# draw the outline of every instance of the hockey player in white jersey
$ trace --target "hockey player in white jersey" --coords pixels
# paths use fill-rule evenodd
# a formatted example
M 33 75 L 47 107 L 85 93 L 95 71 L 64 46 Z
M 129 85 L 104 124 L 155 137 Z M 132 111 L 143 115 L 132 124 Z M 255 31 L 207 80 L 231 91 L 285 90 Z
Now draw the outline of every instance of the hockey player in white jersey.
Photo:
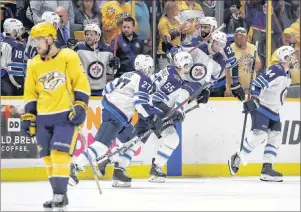
M 173 107 L 181 104 L 178 100 L 181 90 L 184 76 L 193 64 L 192 58 L 190 54 L 185 52 L 178 52 L 174 57 L 174 65 L 169 65 L 164 69 L 153 75 L 154 83 L 156 86 L 156 91 L 152 95 L 151 100 L 152 104 L 161 118 L 163 119 Z M 175 123 L 171 123 L 170 125 L 164 126 L 163 130 L 161 134 L 163 140 L 152 163 L 149 181 L 152 182 L 165 182 L 166 174 L 162 172 L 162 168 L 167 162 L 170 157 L 179 144 L 179 138 L 175 127 Z M 132 158 L 139 147 L 144 145 L 149 138 L 150 135 L 138 142 L 132 147 L 120 156 L 117 163 L 115 163 L 115 169 L 122 169 L 123 171 L 130 165 Z M 141 118 L 135 126 L 135 130 L 138 135 L 149 129 L 146 122 Z M 184 121 L 184 113 L 183 108 L 181 108 L 173 114 L 171 118 L 174 122 Z M 130 182 L 126 184 L 123 182 L 113 178 L 113 187 L 127 187 L 131 186 Z M 131 141 L 126 144 L 126 145 L 130 145 Z
M 1 41 L 1 96 L 19 96 L 23 95 L 23 87 L 24 83 L 25 71 L 25 67 L 23 61 L 25 48 L 23 43 L 19 41 L 21 37 L 24 32 L 24 28 L 22 22 L 16 19 L 9 18 L 4 21 L 3 26 L 5 35 Z
M 251 99 L 245 102 L 244 103 L 244 113 L 251 113 L 252 123 L 251 131 L 244 140 L 242 145 L 242 149 L 233 155 L 228 162 L 230 172 L 233 176 L 238 172 L 240 163 L 246 164 L 247 156 L 258 146 L 267 140 L 264 150 L 263 163 L 260 180 L 265 181 L 274 181 L 281 182 L 283 181 L 282 174 L 274 170 L 272 166 L 274 162 L 281 144 L 281 125 L 279 112 L 284 102 L 284 100 L 287 94 L 287 89 L 290 85 L 291 81 L 290 72 L 298 62 L 296 58 L 295 51 L 291 46 L 284 46 L 279 48 L 278 55 L 280 63 L 270 66 L 264 74 L 258 75 L 256 79 L 252 81 L 251 88 Z
M 101 41 L 101 31 L 99 27 L 95 24 L 88 24 L 84 29 L 84 35 L 85 41 L 77 44 L 74 49 L 78 54 L 81 60 L 83 66 L 86 71 L 90 83 L 91 89 L 91 96 L 101 96 L 103 90 L 105 86 L 108 81 L 113 80 L 114 72 L 120 67 L 120 63 L 119 58 L 113 56 L 112 49 L 102 42 Z
M 226 67 L 228 70 L 233 81 L 233 84 L 231 84 L 231 89 L 233 96 L 238 98 L 242 102 L 245 98 L 245 94 L 240 84 L 238 76 L 238 62 L 235 56 L 235 54 L 231 47 L 229 42 L 226 42 L 226 44 L 224 47 L 220 52 L 222 53 L 226 60 Z M 199 35 L 199 36 L 193 38 L 192 41 L 192 45 L 196 46 L 200 44 L 200 42 L 207 38 L 207 41 L 211 42 L 210 41 L 210 37 L 213 36 L 214 32 L 218 27 L 216 19 L 213 17 L 204 17 L 198 21 L 200 26 L 199 30 L 197 31 Z M 219 77 L 217 81 L 212 87 L 213 93 L 212 91 L 211 96 L 224 96 L 226 81 L 225 70 Z
M 29 35 L 25 50 L 24 60 L 24 64 L 26 65 L 28 61 L 28 60 L 32 59 L 36 54 L 37 56 L 37 52 L 35 47 Z M 47 22 L 52 23 L 56 30 L 57 29 L 59 25 L 58 25 L 60 21 L 60 17 L 54 12 L 47 11 L 43 13 L 41 18 L 42 20 Z M 57 41 L 56 43 L 55 43 L 58 48 L 60 47 Z
M 69 183 L 76 184 L 78 183 L 77 174 L 78 171 L 83 170 L 83 166 L 88 165 L 87 150 L 91 154 L 92 160 L 96 161 L 105 155 L 105 154 L 111 146 L 113 141 L 117 138 L 123 143 L 132 139 L 137 139 L 131 120 L 136 109 L 139 115 L 139 119 L 143 119 L 153 130 L 159 134 L 163 124 L 162 119 L 156 114 L 149 103 L 149 94 L 152 88 L 152 84 L 149 77 L 153 72 L 153 59 L 147 55 L 138 55 L 134 61 L 135 71 L 126 73 L 107 84 L 103 92 L 104 97 L 101 102 L 102 110 L 102 122 L 95 137 L 94 143 L 92 144 L 74 160 Z M 115 179 L 124 179 L 123 173 L 123 169 L 115 169 L 113 174 Z

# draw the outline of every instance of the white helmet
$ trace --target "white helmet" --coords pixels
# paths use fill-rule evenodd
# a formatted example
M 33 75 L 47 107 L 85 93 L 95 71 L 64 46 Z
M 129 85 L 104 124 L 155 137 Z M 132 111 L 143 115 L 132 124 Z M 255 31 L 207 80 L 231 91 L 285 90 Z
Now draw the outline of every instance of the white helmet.
M 183 51 L 178 51 L 180 52 L 175 53 L 174 58 L 173 56 L 174 65 L 178 68 L 182 69 L 183 68 L 188 71 L 193 64 L 193 59 L 191 55 L 187 52 Z
M 18 37 L 22 35 L 24 32 L 24 28 L 22 22 L 16 19 L 10 18 L 9 18 L 5 20 L 3 24 L 4 32 L 8 34 L 9 34 L 14 37 Z
M 211 26 L 211 30 L 213 30 L 213 26 L 216 30 L 217 28 L 217 22 L 215 18 L 213 17 L 204 17 L 200 19 L 199 18 L 199 23 L 197 24 L 204 25 L 209 25 Z
M 42 19 L 47 22 L 49 22 L 53 24 L 54 23 L 56 23 L 56 28 L 57 30 L 59 25 L 60 19 L 60 17 L 54 12 L 47 11 L 43 13 L 41 19 Z
M 291 56 L 295 53 L 295 49 L 293 47 L 289 46 L 283 46 L 278 49 L 278 54 L 279 62 L 290 62 L 287 57 L 290 57 L 288 58 L 293 57 Z
M 224 49 L 226 45 L 227 41 L 227 36 L 224 32 L 218 31 L 217 31 L 213 33 L 210 39 L 210 41 L 209 45 L 212 50 L 215 50 L 214 52 L 216 53 Z M 215 49 L 213 47 L 213 45 L 212 47 L 214 41 L 216 41 L 215 44 Z
M 101 38 L 101 30 L 98 25 L 94 24 L 89 24 L 85 26 L 84 31 L 84 32 L 89 31 L 93 31 L 96 32 Z
M 153 63 L 153 59 L 149 55 L 145 55 L 141 54 L 136 56 L 134 63 L 134 67 L 136 71 L 140 71 L 147 75 L 148 76 L 152 75 L 152 74 L 154 70 Z

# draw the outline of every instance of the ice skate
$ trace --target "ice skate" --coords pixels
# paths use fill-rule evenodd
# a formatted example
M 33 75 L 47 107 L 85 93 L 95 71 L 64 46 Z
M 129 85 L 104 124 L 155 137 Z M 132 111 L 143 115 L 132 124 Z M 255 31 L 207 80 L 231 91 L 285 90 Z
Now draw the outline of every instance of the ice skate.
M 43 205 L 44 211 L 56 211 L 54 210 L 53 209 L 53 203 L 54 199 L 52 200 L 46 201 Z M 63 197 L 64 204 L 65 206 L 69 204 L 69 203 L 66 193 Z M 66 211 L 66 210 L 67 209 L 63 210 Z
M 278 182 L 282 182 L 283 180 L 283 175 L 280 173 L 274 170 L 271 163 L 264 163 L 261 171 L 261 175 L 260 180 L 263 181 Z
M 105 176 L 106 172 L 106 168 L 109 163 L 111 163 L 110 159 L 102 160 L 104 161 L 100 162 L 103 158 L 107 156 L 106 154 L 105 156 L 104 156 L 98 160 L 97 159 L 98 169 L 98 173 L 99 177 L 104 176 Z
M 113 180 L 112 187 L 130 187 L 132 179 L 126 175 L 125 170 L 124 168 L 120 167 L 118 163 L 117 162 L 114 169 Z
M 236 174 L 238 172 L 240 163 L 241 163 L 241 159 L 238 154 L 239 153 L 234 153 L 236 154 L 232 155 L 230 159 L 228 160 L 228 164 L 229 170 L 232 176 Z
M 69 203 L 66 193 L 65 195 L 58 194 L 54 194 L 52 204 L 52 211 L 67 211 L 67 208 L 66 207 Z
M 166 174 L 162 172 L 162 168 L 161 168 L 154 163 L 155 160 L 153 159 L 152 163 L 152 167 L 150 171 L 150 175 L 151 175 L 149 179 L 149 182 L 164 183 L 166 178 Z
M 68 183 L 70 186 L 74 186 L 78 184 L 79 182 L 78 178 L 77 175 L 78 177 L 78 172 L 83 172 L 86 170 L 82 167 L 81 167 L 74 163 L 71 163 L 70 168 L 70 175 Z

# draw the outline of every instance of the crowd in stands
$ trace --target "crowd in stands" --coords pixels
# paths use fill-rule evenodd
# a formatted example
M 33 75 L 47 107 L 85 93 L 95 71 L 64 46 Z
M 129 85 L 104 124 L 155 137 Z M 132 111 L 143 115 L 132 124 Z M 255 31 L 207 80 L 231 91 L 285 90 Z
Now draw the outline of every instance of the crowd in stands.
M 218 13 L 222 12 L 226 26 L 223 30 L 227 35 L 232 48 L 239 62 L 240 81 L 245 89 L 249 87 L 250 73 L 250 60 L 255 50 L 255 43 L 258 42 L 258 54 L 255 65 L 255 72 L 258 74 L 266 69 L 266 24 L 267 0 L 230 0 L 224 1 L 223 11 L 217 11 L 216 6 L 217 2 L 212 0 L 194 0 L 178 1 L 156 0 L 156 28 L 153 29 L 153 0 L 138 0 L 132 1 L 120 0 L 116 1 L 96 0 L 59 0 L 55 1 L 33 0 L 8 0 L 1 2 L 1 34 L 3 30 L 3 23 L 7 18 L 16 18 L 22 22 L 26 32 L 30 32 L 31 27 L 40 22 L 43 13 L 47 11 L 55 12 L 60 18 L 60 23 L 57 30 L 57 39 L 62 47 L 71 48 L 80 40 L 84 40 L 84 27 L 92 23 L 98 25 L 101 30 L 101 42 L 110 48 L 113 54 L 114 46 L 119 45 L 114 55 L 120 57 L 121 67 L 117 70 L 116 78 L 126 71 L 133 71 L 133 66 L 123 66 L 122 61 L 129 60 L 134 50 L 134 55 L 142 53 L 152 55 L 156 51 L 156 69 L 162 69 L 168 65 L 168 58 L 162 47 L 162 43 L 165 39 L 173 45 L 188 44 L 195 35 L 197 20 L 205 16 L 213 17 Z M 300 2 L 295 0 L 272 0 L 272 55 L 271 64 L 277 63 L 276 50 L 283 45 L 290 45 L 295 48 L 298 56 L 300 55 Z M 124 47 L 116 37 L 124 33 L 123 24 L 129 16 L 133 19 L 134 37 L 126 41 L 128 45 Z M 296 67 L 292 74 L 293 85 L 300 85 L 300 68 Z M 223 96 L 232 96 L 228 86 Z M 27 36 L 22 36 L 22 42 L 27 43 Z M 231 84 L 231 78 L 227 76 L 227 85 Z M 153 38 L 153 30 L 156 30 L 156 39 Z M 152 49 L 155 40 L 156 49 Z

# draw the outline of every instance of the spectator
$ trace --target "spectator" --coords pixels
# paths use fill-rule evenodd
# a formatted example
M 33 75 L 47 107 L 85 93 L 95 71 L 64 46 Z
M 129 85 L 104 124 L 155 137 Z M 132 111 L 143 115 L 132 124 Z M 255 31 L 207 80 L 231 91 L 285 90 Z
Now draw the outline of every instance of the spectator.
M 114 53 L 116 50 L 116 55 L 120 60 L 120 67 L 117 71 L 115 77 L 120 77 L 123 73 L 134 71 L 134 60 L 138 54 L 143 54 L 144 45 L 142 41 L 138 38 L 137 34 L 134 31 L 135 24 L 135 20 L 130 17 L 128 17 L 123 20 L 122 31 L 122 33 L 115 37 L 115 39 L 111 42 L 111 46 L 114 50 Z
M 297 18 L 295 13 L 294 12 L 294 8 L 293 8 L 291 3 L 287 2 L 286 2 L 283 0 L 279 0 L 280 9 L 279 14 L 278 16 L 277 14 L 278 19 L 281 23 L 282 28 L 284 29 L 289 27 L 296 19 Z
M 201 8 L 200 4 L 196 3 L 195 0 L 187 0 L 185 1 L 177 1 L 178 5 L 179 13 L 178 17 L 180 21 L 180 23 L 183 23 L 187 22 L 187 30 L 185 30 L 185 36 L 182 42 L 182 44 L 186 44 L 190 43 L 192 38 L 195 34 L 195 23 L 196 25 L 198 19 L 200 19 L 204 17 L 204 13 L 202 7 Z
M 204 0 L 200 2 L 200 4 L 203 10 L 205 18 L 206 17 L 215 17 L 215 9 L 216 1 L 212 0 Z
M 159 70 L 163 69 L 169 64 L 166 52 L 163 51 L 162 46 L 162 42 L 165 46 L 165 44 L 170 45 L 180 45 L 181 43 L 181 36 L 183 32 L 183 35 L 188 28 L 190 26 L 185 22 L 181 24 L 180 23 L 176 18 L 177 17 L 179 12 L 177 4 L 175 1 L 167 1 L 165 5 L 165 7 L 162 16 L 159 21 L 158 28 L 159 33 L 160 37 L 158 47 L 157 55 Z
M 1 32 L 3 32 L 3 24 L 5 20 L 9 18 L 13 18 L 14 16 L 12 10 L 11 11 L 10 7 L 6 6 L 6 4 L 1 3 L 0 18 L 1 22 L 0 20 L 1 24 Z
M 79 8 L 75 8 L 74 10 L 75 14 L 75 21 L 73 21 L 77 24 L 82 24 L 84 28 L 87 24 L 95 24 L 99 26 L 101 29 L 102 19 L 101 14 L 96 3 L 96 0 L 79 0 Z
M 224 23 L 226 24 L 227 28 L 227 33 L 233 33 L 236 28 L 244 26 L 243 21 L 245 18 L 245 14 L 241 2 L 241 0 L 232 0 L 228 1 L 224 1 Z
M 60 6 L 56 8 L 56 14 L 60 17 L 60 21 L 58 30 L 57 31 L 57 39 L 59 43 L 62 48 L 67 47 L 68 41 L 69 39 L 73 39 L 75 38 L 74 33 L 76 31 L 82 31 L 83 29 L 82 25 L 71 23 L 69 22 L 68 17 L 68 13 L 64 7 Z
M 255 45 L 251 44 L 252 43 L 247 42 L 247 32 L 245 28 L 240 27 L 235 30 L 234 39 L 234 43 L 231 44 L 231 47 L 234 52 L 236 57 L 238 61 L 239 71 L 239 83 L 240 81 L 242 87 L 245 91 L 246 94 L 248 89 L 249 89 L 250 81 L 251 74 L 250 74 L 251 59 L 254 55 L 255 49 Z M 226 72 L 227 76 L 227 83 L 226 96 L 232 95 L 232 93 L 230 89 L 230 85 L 232 84 L 232 80 L 228 73 L 229 72 Z M 254 79 L 256 78 L 256 73 L 258 73 L 260 68 L 261 68 L 261 63 L 259 58 L 257 54 L 255 62 Z
M 296 38 L 296 50 L 300 51 L 300 6 L 299 6 L 296 13 L 297 17 L 297 19 L 290 27 L 293 31 L 294 34 Z M 300 54 L 296 54 L 299 56 L 300 56 Z
M 124 0 L 119 0 L 117 1 L 109 1 L 103 5 L 103 7 L 101 11 L 102 15 L 102 29 L 105 43 L 109 44 L 121 31 L 122 25 L 124 19 L 131 16 L 131 5 Z
M 29 20 L 26 16 L 26 12 L 28 7 L 30 7 L 30 1 L 28 0 L 17 0 L 16 3 L 16 17 L 18 20 L 22 20 L 22 22 L 25 28 L 30 30 L 33 25 L 32 21 Z
M 140 40 L 142 40 L 144 43 L 144 53 L 142 54 L 146 54 L 150 55 L 151 53 L 152 44 L 151 39 L 151 33 L 150 18 L 150 14 L 147 6 L 144 0 L 136 0 L 135 3 L 135 8 L 136 20 L 138 24 L 139 28 L 138 26 L 136 33 Z
M 48 1 L 42 0 L 33 0 L 35 1 L 30 1 L 30 5 L 27 9 L 26 14 L 27 18 L 30 20 L 35 24 L 41 22 L 41 17 L 43 13 L 47 11 L 54 12 L 58 6 L 64 7 L 67 12 L 70 23 L 74 23 L 74 14 L 73 5 L 71 0 Z

